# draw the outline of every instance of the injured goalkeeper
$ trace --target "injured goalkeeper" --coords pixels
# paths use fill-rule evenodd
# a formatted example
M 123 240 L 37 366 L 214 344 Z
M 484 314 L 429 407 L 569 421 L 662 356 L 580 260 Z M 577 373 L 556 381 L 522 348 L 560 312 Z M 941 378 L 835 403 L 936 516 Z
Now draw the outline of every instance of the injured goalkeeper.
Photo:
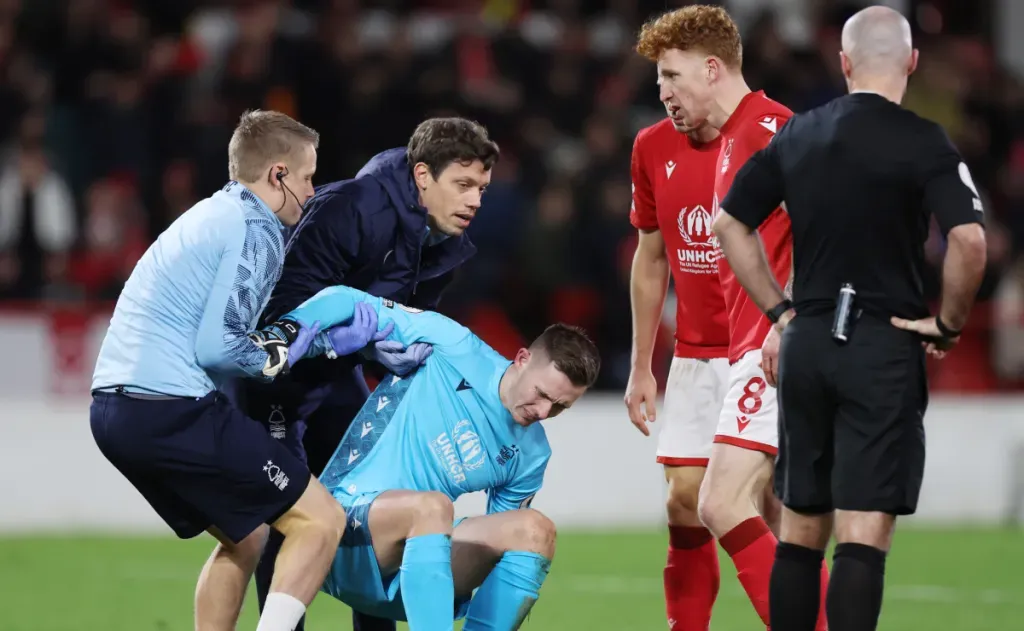
M 529 506 L 541 486 L 551 451 L 541 421 L 554 417 L 576 402 L 597 379 L 601 363 L 596 347 L 580 329 L 558 324 L 550 326 L 527 348 L 520 349 L 511 361 L 501 356 L 463 326 L 438 313 L 418 311 L 344 286 L 325 290 L 283 318 L 306 324 L 320 322 L 325 329 L 351 320 L 360 301 L 377 311 L 380 330 L 394 325 L 388 337 L 406 344 L 428 342 L 434 349 L 423 365 L 407 377 L 388 376 L 365 403 L 319 479 L 346 510 L 347 521 L 342 540 L 322 591 L 367 614 L 408 622 L 412 631 L 452 631 L 455 620 L 465 618 L 464 631 L 517 630 L 536 601 L 554 555 L 556 530 L 551 520 Z M 461 495 L 478 491 L 487 492 L 487 514 L 455 521 L 453 502 Z

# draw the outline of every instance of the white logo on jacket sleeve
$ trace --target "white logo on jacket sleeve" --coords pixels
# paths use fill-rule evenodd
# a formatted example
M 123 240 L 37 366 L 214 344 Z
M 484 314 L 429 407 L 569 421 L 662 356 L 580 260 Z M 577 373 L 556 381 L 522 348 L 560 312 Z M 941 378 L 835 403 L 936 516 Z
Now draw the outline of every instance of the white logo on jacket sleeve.
M 676 167 L 676 163 L 672 160 L 669 160 L 666 164 L 666 170 L 667 178 L 671 178 L 673 172 Z
M 765 116 L 759 123 L 760 125 L 774 135 L 777 131 L 777 118 L 772 116 Z

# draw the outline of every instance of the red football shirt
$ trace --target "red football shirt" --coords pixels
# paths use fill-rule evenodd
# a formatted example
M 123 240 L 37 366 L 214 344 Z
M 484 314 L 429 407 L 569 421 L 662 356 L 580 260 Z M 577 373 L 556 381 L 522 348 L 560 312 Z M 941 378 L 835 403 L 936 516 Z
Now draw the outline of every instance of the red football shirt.
M 677 295 L 675 356 L 700 359 L 725 357 L 728 351 L 729 331 L 717 261 L 720 256 L 718 242 L 711 229 L 715 170 L 720 146 L 718 139 L 704 145 L 695 144 L 684 134 L 677 132 L 668 118 L 639 132 L 634 143 L 631 165 L 633 200 L 630 216 L 632 226 L 644 230 L 660 229 L 664 240 Z
M 719 155 L 715 181 L 714 214 L 718 214 L 720 200 L 724 199 L 739 169 L 755 153 L 769 144 L 777 131 L 792 115 L 792 111 L 765 96 L 761 90 L 746 95 L 721 129 L 721 150 Z M 771 327 L 771 322 L 750 298 L 723 257 L 718 265 L 728 313 L 730 336 L 728 357 L 732 364 L 748 352 L 760 348 Z M 789 217 L 781 207 L 776 209 L 758 229 L 775 278 L 784 287 L 790 276 L 792 257 L 792 239 Z

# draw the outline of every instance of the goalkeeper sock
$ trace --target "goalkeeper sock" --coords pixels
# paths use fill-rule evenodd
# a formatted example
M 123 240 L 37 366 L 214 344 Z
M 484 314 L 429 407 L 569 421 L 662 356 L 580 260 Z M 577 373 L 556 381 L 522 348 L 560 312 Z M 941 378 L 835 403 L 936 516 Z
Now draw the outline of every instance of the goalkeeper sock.
M 710 621 L 712 608 L 718 594 L 720 583 L 720 572 L 716 544 L 710 532 L 704 527 L 669 526 L 670 540 L 667 562 L 664 571 L 664 590 L 669 628 L 675 631 L 707 631 Z
M 446 534 L 430 534 L 410 538 L 406 542 L 399 578 L 406 617 L 410 628 L 434 631 L 452 631 L 454 624 L 454 585 L 451 566 L 451 537 Z
M 756 611 L 766 626 L 769 625 L 769 587 L 777 540 L 761 517 L 753 517 L 744 521 L 721 537 L 720 544 L 732 559 L 738 572 L 738 578 Z
M 472 598 L 463 631 L 511 631 L 519 628 L 539 596 L 539 590 L 550 570 L 550 561 L 537 553 L 511 551 L 505 553 Z

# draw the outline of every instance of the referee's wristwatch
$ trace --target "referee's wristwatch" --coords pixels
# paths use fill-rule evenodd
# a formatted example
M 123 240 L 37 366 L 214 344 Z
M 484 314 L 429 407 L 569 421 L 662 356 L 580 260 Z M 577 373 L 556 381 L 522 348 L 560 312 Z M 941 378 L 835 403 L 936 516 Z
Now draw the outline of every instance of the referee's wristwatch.
M 773 324 L 778 324 L 783 314 L 793 308 L 793 303 L 789 299 L 785 299 L 774 307 L 766 312 L 766 315 Z
M 943 339 L 948 340 L 952 340 L 958 338 L 963 331 L 950 329 L 942 320 L 940 315 L 935 315 L 935 321 L 936 327 L 939 331 Z

